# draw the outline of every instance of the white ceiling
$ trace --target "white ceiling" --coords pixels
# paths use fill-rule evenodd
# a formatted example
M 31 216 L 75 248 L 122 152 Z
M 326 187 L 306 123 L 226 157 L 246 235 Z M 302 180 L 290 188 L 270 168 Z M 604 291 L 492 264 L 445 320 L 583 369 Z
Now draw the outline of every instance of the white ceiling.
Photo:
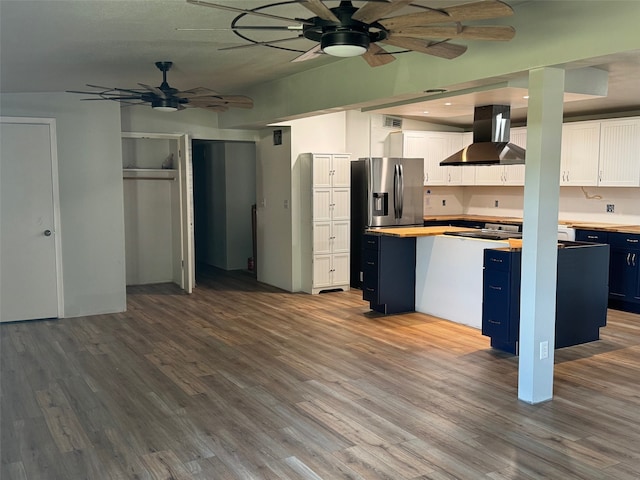
M 237 14 L 185 3 L 181 0 L 0 0 L 0 91 L 5 92 L 47 92 L 86 89 L 86 84 L 135 89 L 139 83 L 159 86 L 162 76 L 153 63 L 157 61 L 174 61 L 174 66 L 168 75 L 169 85 L 183 90 L 201 86 L 211 88 L 223 94 L 240 94 L 253 85 L 340 60 L 327 56 L 304 62 L 291 62 L 299 53 L 260 46 L 225 51 L 220 48 L 247 44 L 227 28 Z M 597 59 L 590 64 L 610 71 L 608 97 L 567 103 L 565 112 L 574 115 L 626 110 L 640 110 L 640 54 Z M 386 113 L 413 117 L 454 125 L 470 125 L 474 105 L 493 103 L 513 104 L 512 115 L 514 119 L 526 117 L 526 106 L 520 90 L 496 89 L 456 96 L 453 108 L 444 108 L 443 99 L 381 110 Z M 314 15 L 297 3 L 287 3 L 268 12 L 289 17 L 307 18 Z M 253 8 L 267 4 L 269 0 L 210 0 L 240 8 Z M 417 4 L 441 7 L 466 2 L 462 0 L 414 0 Z M 304 51 L 312 47 L 313 42 L 303 39 L 279 44 L 284 47 Z M 253 39 L 265 41 L 286 36 L 282 33 L 252 32 Z M 271 20 L 245 16 L 244 25 L 273 24 Z M 509 4 L 515 6 L 527 0 L 510 0 Z M 327 6 L 335 6 L 338 2 L 327 0 Z M 220 29 L 216 30 L 184 30 L 180 29 Z

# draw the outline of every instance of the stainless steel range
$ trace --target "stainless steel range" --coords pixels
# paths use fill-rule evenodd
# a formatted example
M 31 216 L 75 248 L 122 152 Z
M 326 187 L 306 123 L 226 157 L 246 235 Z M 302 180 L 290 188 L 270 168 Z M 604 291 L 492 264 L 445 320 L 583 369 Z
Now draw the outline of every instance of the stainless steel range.
M 484 228 L 474 231 L 452 232 L 446 232 L 443 234 L 447 235 L 471 238 L 494 240 L 505 240 L 511 238 L 522 238 L 522 233 L 517 225 L 497 224 L 486 223 Z

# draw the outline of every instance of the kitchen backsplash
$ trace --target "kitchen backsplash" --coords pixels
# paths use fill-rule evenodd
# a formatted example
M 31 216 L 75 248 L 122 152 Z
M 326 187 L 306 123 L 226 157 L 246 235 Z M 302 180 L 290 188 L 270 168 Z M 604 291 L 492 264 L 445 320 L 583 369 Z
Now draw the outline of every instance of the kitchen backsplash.
M 424 215 L 451 215 L 460 214 L 523 217 L 523 187 L 448 187 L 424 187 Z M 640 188 L 560 187 L 559 219 L 564 220 L 587 221 L 640 225 Z M 613 205 L 613 212 L 607 212 L 607 207 Z

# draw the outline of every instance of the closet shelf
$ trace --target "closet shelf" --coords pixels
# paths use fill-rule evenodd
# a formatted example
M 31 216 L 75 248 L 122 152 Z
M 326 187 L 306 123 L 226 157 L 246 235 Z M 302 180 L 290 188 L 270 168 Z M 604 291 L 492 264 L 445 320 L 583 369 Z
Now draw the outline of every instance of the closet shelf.
M 177 170 L 173 169 L 123 169 L 123 179 L 165 179 L 172 180 L 177 177 Z

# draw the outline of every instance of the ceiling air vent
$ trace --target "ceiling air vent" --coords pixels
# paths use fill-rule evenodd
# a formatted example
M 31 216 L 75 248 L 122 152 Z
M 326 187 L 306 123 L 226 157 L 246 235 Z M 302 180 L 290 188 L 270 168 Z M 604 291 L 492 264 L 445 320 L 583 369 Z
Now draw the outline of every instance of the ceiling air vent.
M 391 128 L 402 128 L 402 118 L 388 116 L 384 116 L 384 121 L 383 123 L 384 127 Z

